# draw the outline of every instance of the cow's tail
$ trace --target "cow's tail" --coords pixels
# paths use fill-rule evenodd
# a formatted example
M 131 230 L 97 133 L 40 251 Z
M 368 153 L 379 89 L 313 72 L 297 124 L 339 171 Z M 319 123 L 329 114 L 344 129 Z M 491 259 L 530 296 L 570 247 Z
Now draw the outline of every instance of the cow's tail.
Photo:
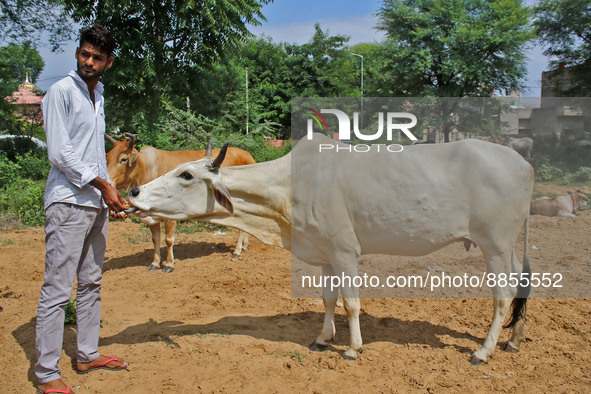
M 526 305 L 531 289 L 531 271 L 528 254 L 528 231 L 529 215 L 525 219 L 524 240 L 524 248 L 523 267 L 522 274 L 519 279 L 519 284 L 517 293 L 512 302 L 512 319 L 504 328 L 513 328 L 517 322 L 522 319 L 525 319 L 526 309 Z

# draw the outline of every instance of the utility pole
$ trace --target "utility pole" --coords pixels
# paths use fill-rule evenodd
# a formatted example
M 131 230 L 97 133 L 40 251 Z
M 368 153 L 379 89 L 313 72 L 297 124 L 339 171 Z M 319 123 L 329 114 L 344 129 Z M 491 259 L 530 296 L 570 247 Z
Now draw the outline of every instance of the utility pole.
M 186 98 L 186 107 L 187 117 L 189 117 L 190 111 L 190 99 L 188 95 Z M 190 135 L 192 136 L 193 135 L 192 130 L 189 124 L 189 122 L 187 122 L 187 130 L 189 134 Z
M 246 76 L 245 80 L 246 86 L 246 135 L 250 134 L 249 133 L 249 106 L 248 99 L 249 101 L 248 92 L 248 68 L 246 68 Z
M 360 109 L 360 130 L 363 129 L 363 82 L 364 84 L 363 71 L 364 70 L 363 63 L 364 59 L 363 55 L 352 53 L 351 54 L 351 55 L 359 57 L 361 60 L 361 80 Z

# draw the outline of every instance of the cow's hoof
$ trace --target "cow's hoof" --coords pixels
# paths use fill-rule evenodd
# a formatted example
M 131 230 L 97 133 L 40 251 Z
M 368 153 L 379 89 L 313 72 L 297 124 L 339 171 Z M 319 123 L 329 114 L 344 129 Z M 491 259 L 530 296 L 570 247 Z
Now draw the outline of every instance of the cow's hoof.
M 232 253 L 232 259 L 235 260 L 239 260 L 241 259 L 241 255 L 240 254 Z
M 323 351 L 327 350 L 330 345 L 331 344 L 325 344 L 327 345 L 321 344 L 319 344 L 315 342 L 313 342 L 309 347 L 310 350 L 313 351 Z
M 164 267 L 162 271 L 165 273 L 171 273 L 174 269 L 175 268 L 169 267 Z
M 513 345 L 512 345 L 509 341 L 505 343 L 503 347 L 503 350 L 510 353 L 517 353 L 521 350 Z
M 473 354 L 470 359 L 470 363 L 475 366 L 479 366 L 485 363 L 486 361 L 479 358 Z
M 342 355 L 343 359 L 350 361 L 357 360 L 358 356 L 358 353 L 362 353 L 362 349 L 360 347 L 357 352 L 351 348 L 348 348 Z
M 160 268 L 160 267 L 152 265 L 150 265 L 147 269 L 148 271 L 152 271 L 159 270 Z

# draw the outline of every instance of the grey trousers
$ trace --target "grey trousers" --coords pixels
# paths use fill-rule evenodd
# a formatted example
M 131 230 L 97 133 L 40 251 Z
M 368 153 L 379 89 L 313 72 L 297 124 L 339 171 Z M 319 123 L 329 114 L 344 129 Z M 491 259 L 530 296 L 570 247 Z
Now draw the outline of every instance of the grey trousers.
M 35 369 L 35 373 L 40 385 L 59 378 L 61 372 L 58 366 L 63 344 L 65 309 L 70 299 L 73 290 L 74 280 L 77 275 L 77 362 L 90 362 L 99 356 L 98 350 L 101 304 L 101 289 L 102 267 L 106 245 L 108 221 L 108 210 L 80 206 L 62 203 L 53 203 L 46 210 L 45 240 L 46 246 L 45 277 L 38 306 L 36 325 L 36 337 L 37 363 Z

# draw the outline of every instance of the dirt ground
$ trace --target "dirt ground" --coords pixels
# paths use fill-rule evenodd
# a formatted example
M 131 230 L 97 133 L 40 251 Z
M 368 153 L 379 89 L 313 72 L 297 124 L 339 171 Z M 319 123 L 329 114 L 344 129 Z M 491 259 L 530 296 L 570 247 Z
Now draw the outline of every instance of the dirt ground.
M 512 354 L 498 349 L 489 363 L 475 368 L 468 361 L 470 354 L 481 346 L 492 317 L 492 301 L 485 298 L 432 298 L 362 299 L 361 329 L 364 341 L 363 354 L 355 361 L 345 361 L 340 355 L 348 346 L 348 328 L 343 306 L 337 307 L 337 333 L 334 345 L 322 353 L 307 350 L 321 328 L 324 308 L 320 300 L 291 298 L 289 252 L 254 241 L 238 262 L 230 257 L 239 232 L 177 234 L 176 269 L 170 274 L 146 271 L 152 253 L 147 230 L 129 220 L 111 223 L 103 280 L 103 302 L 100 350 L 105 354 L 123 357 L 132 364 L 127 372 L 95 371 L 87 375 L 77 375 L 71 365 L 75 360 L 75 326 L 66 326 L 64 352 L 60 364 L 63 379 L 79 393 L 302 392 L 472 392 L 591 392 L 591 300 L 579 298 L 559 299 L 531 298 L 528 305 L 527 336 L 520 353 Z M 33 371 L 36 356 L 34 344 L 36 307 L 43 278 L 44 233 L 42 228 L 0 232 L 0 350 L 0 380 L 3 393 L 34 393 L 35 381 Z M 591 210 L 585 210 L 574 219 L 533 216 L 530 221 L 530 255 L 533 272 L 543 263 L 554 262 L 561 267 L 591 267 Z M 458 260 L 485 266 L 478 249 L 467 252 L 458 242 L 435 254 L 416 260 L 417 264 L 444 266 Z M 538 186 L 535 193 L 550 194 L 554 191 Z M 500 343 L 509 337 L 509 330 L 502 330 Z

